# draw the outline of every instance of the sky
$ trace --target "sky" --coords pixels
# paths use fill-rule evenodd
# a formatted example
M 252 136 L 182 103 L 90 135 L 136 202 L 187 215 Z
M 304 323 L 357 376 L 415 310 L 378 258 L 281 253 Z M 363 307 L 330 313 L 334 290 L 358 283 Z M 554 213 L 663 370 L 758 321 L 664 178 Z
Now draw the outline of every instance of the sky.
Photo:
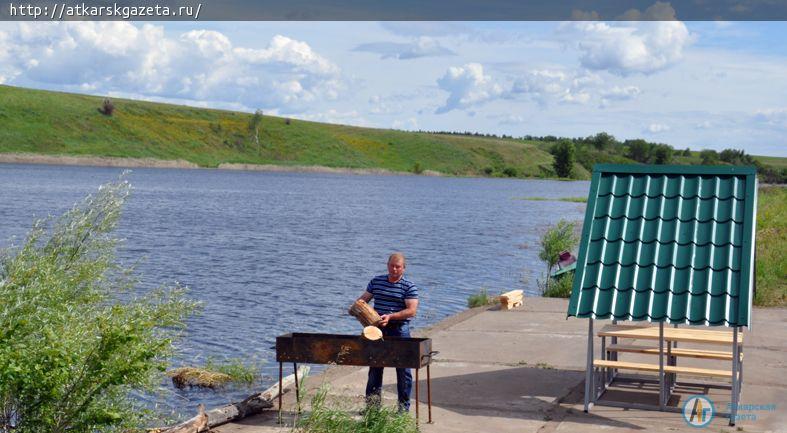
M 332 123 L 409 130 L 469 131 L 495 134 L 582 137 L 605 131 L 621 140 L 638 138 L 670 144 L 677 148 L 708 149 L 742 148 L 746 153 L 787 157 L 787 22 L 683 22 L 679 21 L 603 22 L 118 22 L 0 22 L 0 84 L 247 111 Z

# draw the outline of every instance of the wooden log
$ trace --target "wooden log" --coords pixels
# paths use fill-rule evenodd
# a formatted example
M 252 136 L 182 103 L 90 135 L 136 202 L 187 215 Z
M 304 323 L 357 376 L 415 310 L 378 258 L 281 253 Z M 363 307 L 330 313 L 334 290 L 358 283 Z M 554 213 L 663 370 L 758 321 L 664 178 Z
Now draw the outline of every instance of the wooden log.
M 377 326 L 381 319 L 378 313 L 367 303 L 360 299 L 354 302 L 350 309 L 350 314 L 357 318 L 358 320 L 364 327 L 369 326 Z
M 206 412 L 203 403 L 198 406 L 198 415 L 178 425 L 163 429 L 151 429 L 150 433 L 198 433 L 207 431 L 211 428 L 233 421 L 239 420 L 251 415 L 260 413 L 264 410 L 273 407 L 273 402 L 278 396 L 279 385 L 278 382 L 263 392 L 251 395 L 242 401 L 211 410 Z M 282 380 L 283 394 L 289 391 L 288 387 L 295 383 L 295 375 L 291 374 Z M 299 380 L 303 380 L 308 374 L 310 369 L 309 365 L 301 365 L 298 369 Z
M 199 404 L 198 409 L 198 415 L 184 422 L 172 427 L 162 430 L 158 430 L 159 433 L 196 433 L 208 430 L 208 416 L 205 411 L 205 407 L 203 404 Z
M 383 335 L 382 331 L 378 327 L 374 326 L 366 326 L 363 331 L 362 336 L 367 339 L 374 341 L 382 339 Z

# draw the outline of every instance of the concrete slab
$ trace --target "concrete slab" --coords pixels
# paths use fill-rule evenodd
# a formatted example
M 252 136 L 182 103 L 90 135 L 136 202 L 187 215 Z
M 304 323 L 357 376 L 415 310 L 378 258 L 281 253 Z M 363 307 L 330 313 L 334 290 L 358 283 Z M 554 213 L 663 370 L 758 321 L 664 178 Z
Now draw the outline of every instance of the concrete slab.
M 596 406 L 588 413 L 583 413 L 584 373 L 586 354 L 587 320 L 573 318 L 566 320 L 567 301 L 562 299 L 526 298 L 524 307 L 506 311 L 485 307 L 463 312 L 416 334 L 433 338 L 433 349 L 441 351 L 432 366 L 433 424 L 427 424 L 425 370 L 421 369 L 421 431 L 425 433 L 526 432 L 550 433 L 555 432 L 696 432 L 705 430 L 688 426 L 680 414 Z M 755 309 L 753 330 L 746 332 L 744 351 L 744 382 L 739 415 L 743 415 L 735 427 L 729 427 L 727 419 L 715 418 L 706 431 L 726 433 L 743 432 L 787 432 L 787 374 L 787 309 Z M 331 400 L 351 411 L 363 406 L 363 392 L 366 381 L 366 368 L 333 367 L 306 382 L 309 389 L 329 384 Z M 265 414 L 216 428 L 219 433 L 280 433 L 293 431 L 291 426 L 276 426 L 275 410 Z M 618 401 L 656 401 L 657 387 L 638 384 L 616 384 L 603 398 Z M 692 393 L 708 393 L 717 406 L 725 410 L 730 400 L 729 391 L 685 388 L 679 390 L 669 403 L 677 407 Z M 395 375 L 392 369 L 384 374 L 383 404 L 394 406 L 396 401 Z M 680 359 L 680 365 L 727 369 L 726 362 Z M 626 354 L 626 360 L 653 362 L 655 357 Z M 285 397 L 285 410 L 295 408 L 292 392 Z M 285 419 L 291 422 L 293 414 L 288 412 Z M 598 328 L 609 322 L 598 321 Z M 595 348 L 598 357 L 600 341 Z

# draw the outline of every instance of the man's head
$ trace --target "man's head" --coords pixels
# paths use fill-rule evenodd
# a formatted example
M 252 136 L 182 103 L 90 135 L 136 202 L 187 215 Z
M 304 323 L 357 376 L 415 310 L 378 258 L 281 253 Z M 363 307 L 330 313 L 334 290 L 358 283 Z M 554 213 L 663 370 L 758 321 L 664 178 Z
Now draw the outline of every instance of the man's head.
M 401 253 L 397 252 L 390 255 L 387 263 L 388 271 L 389 281 L 395 282 L 399 280 L 402 276 L 406 267 L 406 261 L 404 255 Z

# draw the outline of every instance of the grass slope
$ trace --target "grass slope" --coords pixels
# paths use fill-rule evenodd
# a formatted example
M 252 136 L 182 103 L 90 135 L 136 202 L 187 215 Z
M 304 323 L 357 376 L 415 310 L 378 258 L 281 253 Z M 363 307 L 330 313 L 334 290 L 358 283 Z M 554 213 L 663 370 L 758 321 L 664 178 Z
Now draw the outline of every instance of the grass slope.
M 766 306 L 787 306 L 787 259 L 783 256 L 787 248 L 787 203 L 787 187 L 772 186 L 760 188 L 758 196 L 756 246 L 756 269 L 757 289 L 754 301 L 755 305 Z
M 318 123 L 278 117 L 263 116 L 258 148 L 249 129 L 250 114 L 113 98 L 116 112 L 110 117 L 97 112 L 104 98 L 91 96 L 0 86 L 0 150 L 3 154 L 18 152 L 55 155 L 79 155 L 186 160 L 205 167 L 214 167 L 222 163 L 240 163 L 294 165 L 317 165 L 348 168 L 381 168 L 396 171 L 412 171 L 431 170 L 454 175 L 541 177 L 548 176 L 553 157 L 546 151 L 520 140 L 433 134 L 356 127 Z

